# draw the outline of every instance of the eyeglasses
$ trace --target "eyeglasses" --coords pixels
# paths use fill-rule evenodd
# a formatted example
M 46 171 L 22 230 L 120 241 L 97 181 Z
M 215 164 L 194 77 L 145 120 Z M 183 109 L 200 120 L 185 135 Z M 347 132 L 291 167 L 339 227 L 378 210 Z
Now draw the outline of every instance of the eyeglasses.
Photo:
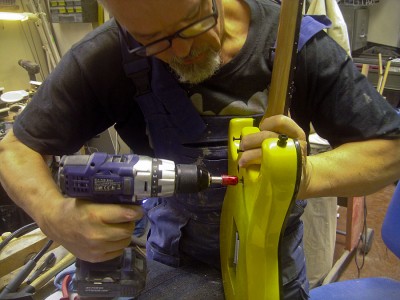
M 152 56 L 160 53 L 166 50 L 172 46 L 172 40 L 176 38 L 189 39 L 194 38 L 206 32 L 212 28 L 217 24 L 218 14 L 217 6 L 214 0 L 212 0 L 212 14 L 205 17 L 186 26 L 173 34 L 155 41 L 149 44 L 132 49 L 128 49 L 129 53 L 144 57 Z

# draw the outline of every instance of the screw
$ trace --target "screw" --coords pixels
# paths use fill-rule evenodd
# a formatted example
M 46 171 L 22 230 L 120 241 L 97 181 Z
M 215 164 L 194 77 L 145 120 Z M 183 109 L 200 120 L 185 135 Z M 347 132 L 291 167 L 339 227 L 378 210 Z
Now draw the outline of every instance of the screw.
M 283 134 L 280 134 L 278 138 L 278 140 L 277 145 L 281 147 L 285 147 L 287 144 L 288 136 Z

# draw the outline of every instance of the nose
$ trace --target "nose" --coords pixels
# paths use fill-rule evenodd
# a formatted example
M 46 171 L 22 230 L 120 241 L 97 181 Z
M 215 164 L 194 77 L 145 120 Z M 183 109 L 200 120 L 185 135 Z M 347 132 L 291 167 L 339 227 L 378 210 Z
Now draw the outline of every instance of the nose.
M 183 57 L 181 58 L 188 56 L 191 50 L 193 43 L 193 39 L 183 39 L 178 37 L 178 38 L 173 39 L 172 42 L 171 48 L 175 56 L 179 57 Z

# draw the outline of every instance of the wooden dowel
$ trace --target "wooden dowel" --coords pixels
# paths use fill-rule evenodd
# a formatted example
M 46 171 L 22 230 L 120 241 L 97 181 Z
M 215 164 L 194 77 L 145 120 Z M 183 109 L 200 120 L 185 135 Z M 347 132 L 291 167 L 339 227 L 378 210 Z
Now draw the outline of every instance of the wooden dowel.
M 391 62 L 389 59 L 386 64 L 385 69 L 384 75 L 382 81 L 379 92 L 381 94 L 383 94 L 384 89 L 388 75 L 388 74 L 390 70 Z

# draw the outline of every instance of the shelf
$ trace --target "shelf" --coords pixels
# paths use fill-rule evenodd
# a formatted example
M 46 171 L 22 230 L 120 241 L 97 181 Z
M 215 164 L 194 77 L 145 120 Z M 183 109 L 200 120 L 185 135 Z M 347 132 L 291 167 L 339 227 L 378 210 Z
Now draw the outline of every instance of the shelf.
M 358 6 L 356 7 L 365 6 L 370 6 L 376 4 L 380 2 L 380 0 L 341 0 L 337 2 L 339 3 L 337 4 L 348 6 Z

